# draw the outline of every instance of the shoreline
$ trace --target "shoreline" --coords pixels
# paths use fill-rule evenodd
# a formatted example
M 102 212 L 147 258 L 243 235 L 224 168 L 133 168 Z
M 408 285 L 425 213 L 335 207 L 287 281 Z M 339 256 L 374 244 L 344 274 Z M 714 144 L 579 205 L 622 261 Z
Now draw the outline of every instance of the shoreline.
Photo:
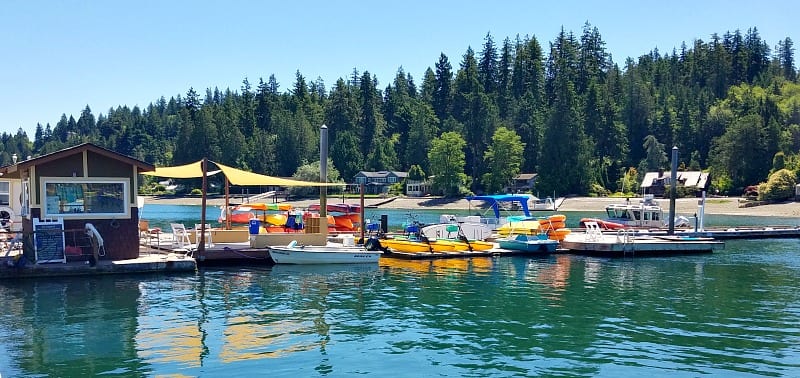
M 788 202 L 747 207 L 739 207 L 739 197 L 716 197 L 706 199 L 704 214 L 715 215 L 746 215 L 764 217 L 771 216 L 775 217 L 800 218 L 800 202 Z M 464 199 L 445 199 L 437 197 L 398 197 L 393 199 L 369 198 L 364 200 L 365 206 L 371 206 L 378 205 L 377 208 L 393 209 L 468 210 L 484 206 L 482 201 L 475 201 L 471 202 Z M 591 197 L 572 197 L 566 199 L 557 211 L 604 211 L 606 205 L 625 202 L 625 198 Z M 185 197 L 145 196 L 145 204 L 186 205 L 201 205 L 202 199 L 198 197 Z M 694 214 L 698 212 L 698 198 L 682 198 L 676 200 L 676 214 Z M 319 204 L 319 199 L 308 199 L 293 201 L 277 201 L 290 204 L 296 208 L 306 208 L 312 204 Z M 224 198 L 220 196 L 207 197 L 207 206 L 222 206 L 225 202 Z M 669 199 L 657 199 L 658 203 L 666 210 L 669 206 Z M 327 202 L 330 204 L 342 202 L 341 198 L 329 197 Z M 348 197 L 344 202 L 357 205 L 361 201 Z M 231 198 L 230 203 L 239 203 L 241 199 Z M 639 201 L 639 198 L 630 198 L 631 202 Z M 548 212 L 537 212 L 543 214 Z

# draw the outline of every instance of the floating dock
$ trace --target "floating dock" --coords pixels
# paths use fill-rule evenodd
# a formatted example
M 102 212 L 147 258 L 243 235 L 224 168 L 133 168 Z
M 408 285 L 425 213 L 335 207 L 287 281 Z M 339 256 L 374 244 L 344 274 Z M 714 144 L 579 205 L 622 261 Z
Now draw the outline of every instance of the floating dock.
M 562 241 L 561 247 L 575 253 L 621 256 L 640 256 L 674 254 L 705 253 L 710 253 L 716 250 L 724 248 L 724 242 L 710 238 L 693 236 L 646 235 L 631 233 L 608 234 L 587 232 L 568 235 L 566 239 Z
M 9 266 L 6 259 L 0 267 L 0 279 L 70 276 L 117 274 L 195 272 L 197 267 L 195 259 L 182 254 L 170 253 L 163 254 L 153 253 L 133 259 L 111 261 L 103 259 L 92 265 L 85 261 L 75 261 L 64 263 L 50 263 L 38 264 L 29 262 L 21 266 Z

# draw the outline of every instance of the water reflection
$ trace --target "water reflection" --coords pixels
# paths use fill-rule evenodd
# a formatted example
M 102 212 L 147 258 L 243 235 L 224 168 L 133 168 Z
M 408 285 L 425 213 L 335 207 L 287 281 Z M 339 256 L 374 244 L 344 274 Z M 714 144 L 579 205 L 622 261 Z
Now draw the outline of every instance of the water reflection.
M 380 265 L 243 267 L 204 269 L 192 275 L 115 277 L 0 282 L 0 351 L 0 375 L 7 376 L 80 376 L 108 374 L 130 376 L 184 375 L 189 376 L 260 375 L 268 368 L 271 375 L 329 375 L 554 376 L 707 375 L 790 376 L 800 369 L 800 292 L 796 291 L 800 272 L 795 241 L 777 242 L 754 254 L 749 243 L 730 243 L 723 254 L 642 259 L 605 259 L 568 255 L 538 257 L 478 258 L 443 261 L 382 260 Z

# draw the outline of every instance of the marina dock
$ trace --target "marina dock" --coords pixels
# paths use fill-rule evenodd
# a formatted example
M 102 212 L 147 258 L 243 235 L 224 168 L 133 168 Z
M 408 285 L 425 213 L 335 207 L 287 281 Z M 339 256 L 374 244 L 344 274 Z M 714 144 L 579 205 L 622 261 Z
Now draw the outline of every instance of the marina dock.
M 651 235 L 636 235 L 632 233 L 605 234 L 588 231 L 589 232 L 568 235 L 566 239 L 561 242 L 561 247 L 575 253 L 621 256 L 640 256 L 674 254 L 709 253 L 724 248 L 724 242 L 710 238 L 689 236 Z

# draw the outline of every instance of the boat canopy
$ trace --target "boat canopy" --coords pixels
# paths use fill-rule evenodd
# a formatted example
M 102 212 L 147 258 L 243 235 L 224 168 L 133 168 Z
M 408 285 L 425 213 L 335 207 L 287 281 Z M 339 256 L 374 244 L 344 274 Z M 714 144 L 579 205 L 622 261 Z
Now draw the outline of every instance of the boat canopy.
M 500 218 L 500 203 L 505 202 L 518 202 L 520 205 L 524 215 L 527 217 L 531 217 L 528 206 L 528 201 L 530 200 L 530 196 L 524 195 L 515 195 L 500 194 L 496 195 L 487 195 L 469 196 L 465 198 L 469 201 L 478 200 L 488 202 L 491 206 L 496 218 Z

